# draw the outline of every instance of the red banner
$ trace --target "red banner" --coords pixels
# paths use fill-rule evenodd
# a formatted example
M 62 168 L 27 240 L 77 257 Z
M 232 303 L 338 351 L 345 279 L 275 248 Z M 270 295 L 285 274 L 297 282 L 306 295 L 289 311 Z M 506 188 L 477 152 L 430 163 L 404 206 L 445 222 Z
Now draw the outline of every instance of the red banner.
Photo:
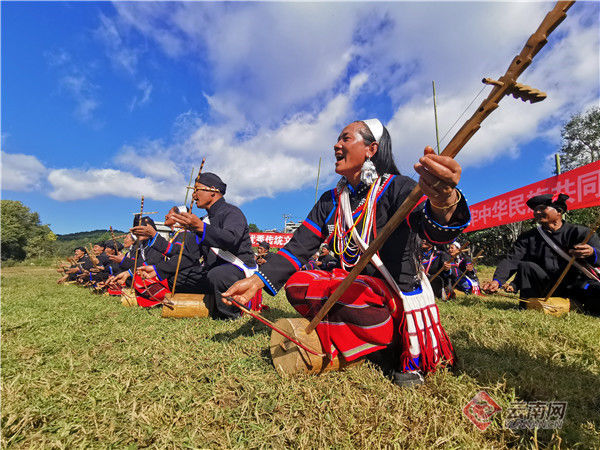
M 526 186 L 475 204 L 469 207 L 472 218 L 470 226 L 464 231 L 469 232 L 530 219 L 533 217 L 532 211 L 526 205 L 526 201 L 533 196 L 551 193 L 563 193 L 571 196 L 567 201 L 568 209 L 573 210 L 600 205 L 600 160 Z
M 258 243 L 264 241 L 268 242 L 271 247 L 281 248 L 290 240 L 294 233 L 250 233 L 250 236 L 253 246 L 258 246 Z

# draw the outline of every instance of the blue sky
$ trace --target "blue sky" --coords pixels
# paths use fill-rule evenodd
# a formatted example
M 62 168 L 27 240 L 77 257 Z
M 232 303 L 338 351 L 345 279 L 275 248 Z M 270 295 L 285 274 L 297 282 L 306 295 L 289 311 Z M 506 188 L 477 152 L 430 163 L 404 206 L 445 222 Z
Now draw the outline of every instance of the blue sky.
M 332 147 L 341 128 L 352 120 L 379 117 L 391 132 L 396 162 L 403 173 L 415 177 L 412 166 L 425 146 L 436 142 L 430 81 L 435 80 L 441 135 L 445 133 L 481 90 L 481 77 L 499 77 L 554 3 L 536 2 L 231 3 L 124 2 L 108 3 L 2 2 L 2 85 L 2 198 L 22 201 L 58 234 L 102 228 L 128 228 L 132 212 L 138 210 L 140 194 L 146 196 L 146 210 L 165 212 L 172 204 L 182 204 L 191 168 L 207 157 L 205 170 L 219 173 L 228 185 L 227 199 L 241 207 L 249 220 L 263 229 L 282 227 L 284 212 L 302 220 L 314 202 L 318 160 L 322 157 L 320 192 L 335 185 Z M 507 97 L 457 158 L 463 166 L 461 186 L 471 204 L 550 176 L 553 154 L 560 145 L 560 128 L 572 115 L 599 103 L 599 2 L 578 2 L 519 81 L 548 92 L 548 100 L 533 106 Z M 489 91 L 485 89 L 457 125 L 461 125 Z

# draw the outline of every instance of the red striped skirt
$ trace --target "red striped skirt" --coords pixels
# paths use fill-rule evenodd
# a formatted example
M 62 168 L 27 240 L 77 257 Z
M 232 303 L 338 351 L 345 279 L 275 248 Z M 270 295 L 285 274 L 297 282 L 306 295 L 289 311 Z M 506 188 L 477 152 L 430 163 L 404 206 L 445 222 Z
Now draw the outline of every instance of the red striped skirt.
M 317 333 L 325 352 L 333 356 L 340 354 L 345 360 L 350 361 L 384 348 L 393 343 L 400 345 L 401 357 L 399 364 L 405 370 L 416 370 L 433 371 L 439 363 L 445 360 L 451 362 L 454 357 L 450 342 L 439 321 L 439 315 L 435 303 L 419 310 L 407 313 L 415 319 L 422 314 L 427 314 L 426 320 L 408 320 L 412 323 L 407 327 L 407 316 L 403 308 L 403 301 L 393 294 L 384 279 L 359 275 L 316 328 Z M 345 270 L 335 269 L 331 272 L 319 270 L 296 272 L 288 281 L 285 287 L 288 299 L 293 307 L 304 317 L 312 319 L 348 274 Z M 416 332 L 412 322 L 423 325 Z M 416 344 L 410 345 L 411 336 Z
M 166 294 L 170 293 L 170 291 L 167 280 L 159 280 L 156 277 L 145 279 L 136 274 L 133 281 L 133 286 L 136 292 L 136 299 L 139 306 L 146 307 L 151 307 L 162 303 Z

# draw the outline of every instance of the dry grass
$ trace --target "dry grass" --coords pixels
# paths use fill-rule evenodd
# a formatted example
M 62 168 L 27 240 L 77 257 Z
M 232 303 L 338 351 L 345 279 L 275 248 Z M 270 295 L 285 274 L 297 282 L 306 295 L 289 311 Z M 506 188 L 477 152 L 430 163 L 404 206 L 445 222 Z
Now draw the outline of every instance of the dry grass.
M 228 323 L 209 319 L 161 320 L 159 312 L 125 308 L 115 299 L 94 295 L 76 286 L 55 286 L 56 273 L 48 269 L 14 267 L 2 271 L 2 447 L 203 447 L 420 447 L 468 448 L 531 447 L 596 447 L 600 441 L 600 358 L 596 349 L 600 340 L 599 318 L 574 314 L 558 319 L 535 312 L 516 310 L 516 302 L 501 297 L 465 298 L 440 305 L 442 318 L 460 359 L 454 371 L 435 373 L 423 387 L 403 390 L 394 386 L 369 363 L 341 373 L 281 379 L 274 371 L 267 350 L 270 330 L 250 318 Z M 479 390 L 485 390 L 505 409 L 513 400 L 568 400 L 567 418 L 562 430 L 540 430 L 535 440 L 533 431 L 514 431 L 502 429 L 503 411 L 485 433 L 480 432 L 462 415 L 462 408 Z M 295 315 L 281 294 L 265 301 L 273 307 L 266 315 L 272 319 Z

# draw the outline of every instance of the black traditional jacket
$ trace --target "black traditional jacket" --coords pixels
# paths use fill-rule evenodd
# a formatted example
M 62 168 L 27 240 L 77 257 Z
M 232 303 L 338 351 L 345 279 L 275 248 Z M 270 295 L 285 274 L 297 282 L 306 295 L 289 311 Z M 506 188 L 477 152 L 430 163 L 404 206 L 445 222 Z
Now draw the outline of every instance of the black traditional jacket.
M 183 230 L 176 233 L 170 241 L 159 235 L 152 241 L 152 247 L 164 256 L 163 260 L 153 265 L 157 274 L 158 280 L 168 279 L 169 286 L 172 286 L 174 280 L 180 253 L 181 253 L 181 260 L 177 277 L 177 286 L 181 287 L 188 286 L 194 286 L 198 284 L 202 278 L 202 268 L 200 262 L 201 254 L 199 237 L 196 233 Z M 182 241 L 184 245 L 182 249 Z
M 131 275 L 135 264 L 136 253 L 137 251 L 137 267 L 144 265 L 154 265 L 159 262 L 164 260 L 164 255 L 153 247 L 153 243 L 160 235 L 157 233 L 153 238 L 142 241 L 137 240 L 131 248 L 128 254 L 123 259 L 120 264 L 120 268 L 123 270 L 129 270 Z
M 408 218 L 391 235 L 379 252 L 379 256 L 402 290 L 408 292 L 417 287 L 419 283 L 417 276 L 420 264 L 418 253 L 421 239 L 425 238 L 434 243 L 445 243 L 453 241 L 470 222 L 470 214 L 463 195 L 448 225 L 439 225 L 433 218 L 428 201 L 423 201 L 413 209 Z M 324 193 L 285 247 L 260 268 L 257 274 L 265 284 L 265 290 L 274 296 L 292 274 L 301 268 L 316 251 L 323 242 L 327 243 L 337 256 L 338 251 L 332 241 L 338 197 L 337 188 Z M 387 222 L 416 185 L 415 181 L 403 175 L 384 175 L 376 202 L 376 229 L 379 233 Z M 365 204 L 369 188 L 361 183 L 355 191 L 349 184 L 350 194 L 350 203 L 353 213 L 353 218 L 357 218 Z M 378 270 L 370 263 L 361 273 L 381 278 Z
M 461 276 L 464 280 L 463 273 L 467 277 L 472 280 L 479 281 L 475 269 L 471 270 L 467 270 L 467 265 L 472 263 L 471 258 L 467 255 L 463 254 L 459 254 L 454 261 L 449 257 L 451 261 L 451 266 L 449 271 L 445 272 L 445 276 L 449 278 L 451 283 L 454 284 Z
M 526 261 L 535 263 L 545 270 L 551 278 L 558 278 L 569 262 L 557 254 L 544 240 L 537 229 L 533 228 L 521 234 L 517 239 L 512 250 L 498 265 L 494 275 L 495 280 L 502 286 L 517 271 L 519 262 Z M 559 230 L 553 232 L 542 229 L 556 244 L 566 252 L 578 244 L 582 243 L 589 231 L 587 227 L 564 222 Z M 600 240 L 595 233 L 588 243 L 594 249 L 594 253 L 583 260 L 594 266 L 600 265 Z M 584 276 L 577 268 L 572 267 L 563 282 L 567 285 Z
M 256 264 L 249 233 L 249 227 L 245 216 L 239 208 L 226 202 L 222 197 L 209 208 L 207 216 L 202 219 L 209 218 L 210 223 L 205 223 L 204 229 L 202 233 L 197 233 L 198 237 L 198 242 L 201 247 L 201 253 L 204 259 L 203 269 L 207 272 L 214 267 L 227 263 L 228 262 L 218 256 L 209 248 L 213 247 L 228 251 L 239 258 L 248 268 L 255 268 Z
M 442 268 L 444 263 L 450 259 L 450 255 L 446 252 L 442 250 L 438 250 L 433 248 L 426 252 L 421 251 L 421 262 L 424 270 L 427 275 L 432 276 L 439 272 Z

